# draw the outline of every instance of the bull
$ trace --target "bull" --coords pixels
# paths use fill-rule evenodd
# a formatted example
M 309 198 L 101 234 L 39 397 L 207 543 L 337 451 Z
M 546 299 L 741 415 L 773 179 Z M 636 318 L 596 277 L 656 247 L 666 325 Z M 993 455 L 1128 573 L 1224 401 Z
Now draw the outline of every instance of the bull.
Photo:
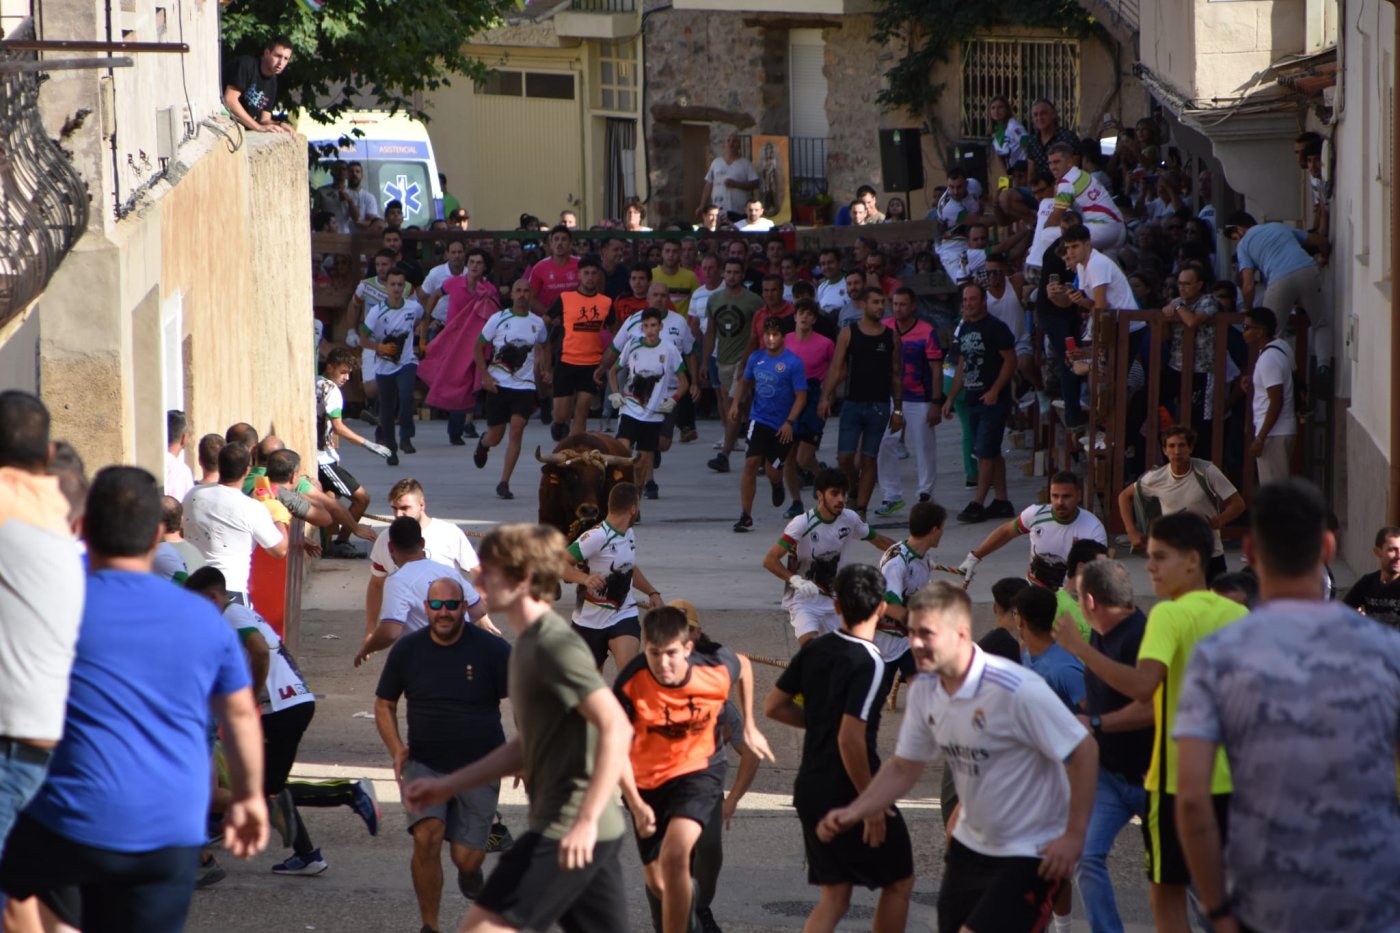
M 536 447 L 535 457 L 542 464 L 539 497 L 539 524 L 558 528 L 570 542 L 600 520 L 606 512 L 608 495 L 617 482 L 634 482 L 633 460 L 628 443 L 605 434 L 588 432 L 569 435 L 557 444 L 552 454 L 546 456 Z

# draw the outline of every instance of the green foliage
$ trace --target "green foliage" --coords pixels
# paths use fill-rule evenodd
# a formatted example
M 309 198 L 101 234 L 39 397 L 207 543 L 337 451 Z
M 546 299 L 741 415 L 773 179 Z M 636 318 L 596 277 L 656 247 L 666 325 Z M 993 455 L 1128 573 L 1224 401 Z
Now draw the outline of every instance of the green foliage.
M 904 110 L 918 117 L 929 118 L 945 87 L 930 79 L 936 66 L 953 61 L 961 44 L 983 31 L 1008 26 L 1058 28 L 1065 37 L 1082 38 L 1095 30 L 1096 20 L 1074 0 L 878 0 L 873 41 L 882 45 L 894 39 L 908 43 L 908 53 L 885 74 L 886 84 L 876 99 L 887 110 Z
M 438 90 L 460 75 L 480 81 L 489 69 L 480 61 L 463 53 L 463 46 L 473 36 L 499 23 L 507 10 L 515 8 L 511 0 L 330 0 L 315 14 L 295 0 L 234 0 L 222 14 L 222 39 L 226 53 L 258 55 L 267 38 L 283 33 L 294 45 L 292 62 L 279 79 L 279 105 L 291 109 L 301 108 L 318 120 L 331 121 L 368 95 L 378 107 L 392 111 L 405 110 L 427 119 L 412 103 L 415 92 Z

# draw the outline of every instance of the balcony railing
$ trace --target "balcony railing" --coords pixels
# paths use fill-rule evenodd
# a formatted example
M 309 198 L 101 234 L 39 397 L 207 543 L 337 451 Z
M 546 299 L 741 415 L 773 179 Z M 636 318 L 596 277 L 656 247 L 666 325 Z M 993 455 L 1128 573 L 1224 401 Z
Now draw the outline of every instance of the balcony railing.
M 632 13 L 636 11 L 636 0 L 571 0 L 570 9 L 575 12 L 596 13 Z
M 89 213 L 88 192 L 80 176 L 45 130 L 39 112 L 40 72 L 10 69 L 0 73 L 0 326 L 12 318 L 38 296 L 88 224 Z M 0 64 L 33 64 L 37 59 L 37 52 L 13 50 L 0 40 Z M 7 40 L 34 39 L 32 21 L 27 20 L 7 33 Z

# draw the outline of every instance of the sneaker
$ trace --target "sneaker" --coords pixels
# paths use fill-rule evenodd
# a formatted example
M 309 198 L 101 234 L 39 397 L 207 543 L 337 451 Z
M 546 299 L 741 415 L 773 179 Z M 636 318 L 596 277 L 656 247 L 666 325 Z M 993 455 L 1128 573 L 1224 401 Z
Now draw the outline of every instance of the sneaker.
M 270 798 L 268 803 L 270 825 L 281 837 L 283 849 L 291 846 L 295 833 L 296 826 L 294 813 L 295 809 L 293 799 L 289 788 L 284 787 L 282 791 Z
M 459 870 L 457 874 L 457 882 L 459 890 L 467 900 L 474 900 L 481 892 L 484 886 L 485 878 L 483 869 L 478 869 L 469 875 Z
M 683 430 L 680 434 L 680 443 L 691 443 L 698 440 L 698 431 L 693 428 Z
M 498 819 L 492 823 L 489 833 L 485 850 L 488 853 L 503 853 L 509 851 L 516 844 L 510 829 Z
M 886 517 L 905 508 L 905 501 L 901 498 L 893 500 L 885 500 L 875 510 L 875 514 L 880 517 Z
M 353 786 L 354 800 L 351 807 L 364 821 L 371 836 L 377 835 L 381 813 L 372 782 L 368 778 L 357 780 Z
M 568 436 L 569 430 L 567 425 L 560 423 L 550 423 L 550 433 L 551 437 L 556 443 Z
M 399 459 L 396 452 L 392 452 L 388 458 L 386 458 L 386 465 L 393 466 L 399 465 Z
M 771 499 L 773 507 L 781 507 L 786 497 L 783 481 L 771 484 Z
M 489 448 L 481 441 L 479 441 L 473 453 L 473 462 L 477 469 L 483 469 L 488 460 L 489 452 Z
M 721 436 L 721 439 L 712 444 L 711 450 L 719 451 L 723 450 L 724 444 L 724 440 Z
M 922 503 L 931 501 L 931 495 L 928 493 L 920 493 L 918 499 L 919 502 Z
M 707 466 L 712 470 L 719 473 L 728 473 L 730 469 L 728 457 L 724 454 L 720 453 L 707 462 Z
M 410 439 L 404 438 L 400 443 L 400 450 L 406 454 L 416 454 L 416 449 Z
M 659 499 L 659 488 L 654 480 L 649 480 L 645 483 L 643 494 L 644 498 L 651 500 Z
M 985 510 L 985 517 L 990 519 L 995 518 L 1012 518 L 1016 516 L 1016 512 L 1012 503 L 1008 500 L 1002 500 L 994 499 Z
M 480 435 L 473 422 L 465 425 L 463 432 L 463 436 L 468 439 L 478 439 Z
M 966 523 L 979 523 L 987 519 L 986 511 L 980 503 L 974 501 L 969 503 L 965 509 L 958 513 L 956 517 L 959 522 Z
M 495 493 L 498 498 L 505 500 L 513 500 L 515 497 L 506 482 L 501 482 L 496 486 Z
M 363 408 L 359 416 L 362 421 L 372 425 L 378 425 L 379 418 L 377 409 Z
M 722 929 L 717 924 L 710 908 L 706 907 L 696 909 L 696 918 L 700 927 L 701 933 L 722 933 Z
M 805 508 L 801 499 L 795 499 L 783 515 L 788 519 L 795 518 L 805 513 Z
M 315 875 L 325 871 L 328 865 L 322 856 L 320 850 L 317 849 L 305 856 L 293 855 L 284 861 L 271 867 L 272 872 L 281 875 Z
M 326 557 L 334 559 L 358 559 L 363 556 L 362 552 L 349 541 L 336 541 L 325 552 Z
M 733 525 L 734 532 L 747 532 L 751 530 L 753 526 L 753 520 L 749 514 L 742 514 L 738 521 Z
M 455 437 L 449 436 L 449 444 L 453 446 L 464 446 L 466 442 L 463 438 L 459 436 Z
M 978 479 L 974 477 L 972 478 L 965 478 L 965 488 L 976 488 L 978 484 Z
M 226 872 L 211 854 L 207 861 L 202 861 L 198 867 L 195 882 L 195 889 L 207 888 L 223 880 L 228 876 Z

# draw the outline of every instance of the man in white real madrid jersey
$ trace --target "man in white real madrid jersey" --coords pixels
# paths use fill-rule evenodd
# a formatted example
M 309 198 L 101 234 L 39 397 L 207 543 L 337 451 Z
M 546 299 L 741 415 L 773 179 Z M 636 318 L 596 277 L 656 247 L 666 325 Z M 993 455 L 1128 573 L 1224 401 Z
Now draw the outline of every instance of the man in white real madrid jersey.
M 829 812 L 818 827 L 819 838 L 831 838 L 888 807 L 911 790 L 927 762 L 940 755 L 953 772 L 960 803 L 950 820 L 951 837 L 938 905 L 940 933 L 1012 933 L 1040 929 L 1059 886 L 1067 882 L 1080 855 L 1093 801 L 1098 756 L 1096 743 L 1042 679 L 1029 670 L 981 651 L 971 640 L 971 602 L 960 587 L 942 582 L 930 584 L 910 598 L 907 609 L 911 644 L 921 676 L 912 685 L 895 753 L 852 804 Z
M 816 506 L 789 522 L 780 538 L 764 557 L 764 568 L 786 583 L 782 605 L 787 610 L 800 646 L 819 635 L 837 630 L 841 625 L 833 601 L 831 588 L 849 545 L 858 540 L 868 541 L 883 553 L 895 544 L 892 540 L 876 533 L 853 511 L 845 508 L 848 489 L 845 474 L 833 468 L 817 473 L 812 487 Z
M 1030 558 L 1040 555 L 1053 556 L 1066 561 L 1070 548 L 1077 539 L 1091 539 L 1107 546 L 1107 535 L 1102 522 L 1090 512 L 1080 508 L 1081 488 L 1078 476 L 1070 471 L 1059 471 L 1051 477 L 1049 488 L 1050 504 L 1034 505 L 1023 510 L 1018 517 L 998 526 L 976 547 L 971 550 L 959 568 L 964 574 L 964 586 L 970 586 L 980 561 L 1021 535 L 1030 535 Z

